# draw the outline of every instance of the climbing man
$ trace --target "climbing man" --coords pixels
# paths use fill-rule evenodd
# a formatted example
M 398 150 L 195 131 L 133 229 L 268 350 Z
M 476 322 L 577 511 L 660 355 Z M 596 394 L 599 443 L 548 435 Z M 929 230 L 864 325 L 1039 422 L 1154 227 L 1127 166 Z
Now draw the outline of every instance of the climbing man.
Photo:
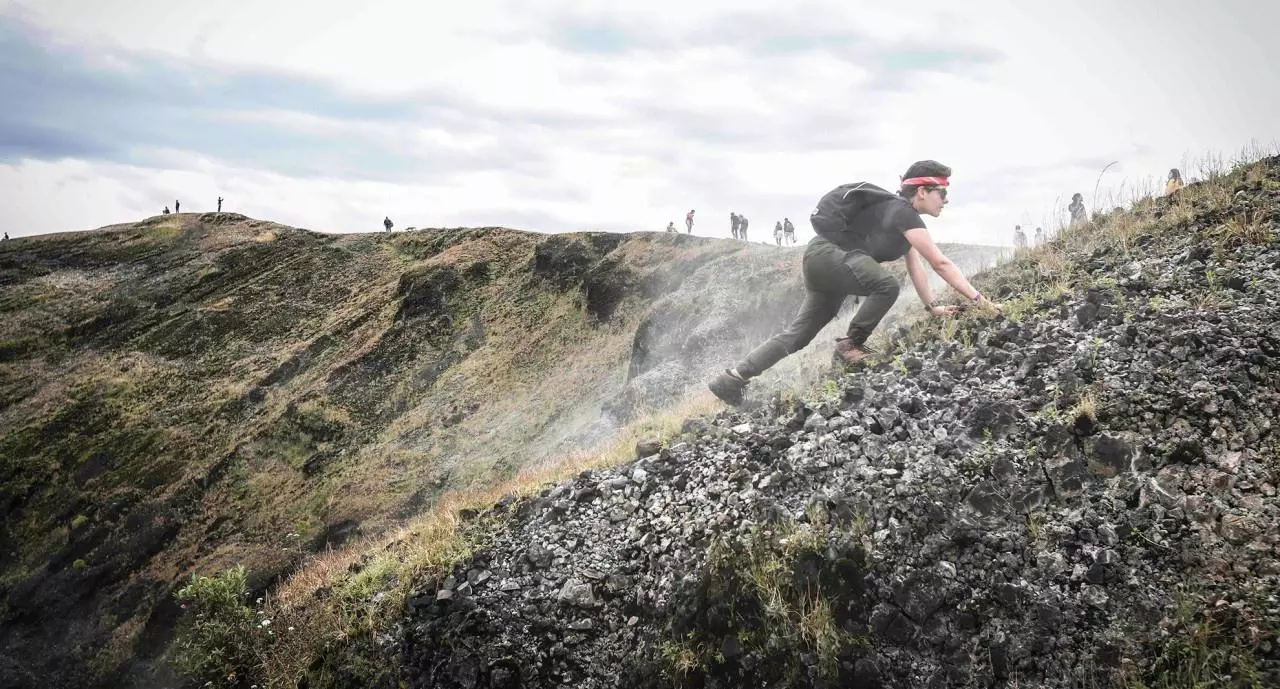
M 736 212 L 731 211 L 730 216 L 731 234 L 734 239 L 738 239 L 739 218 Z
M 6 231 L 3 235 L 3 241 L 9 241 L 9 236 Z
M 1015 248 L 1020 249 L 1025 248 L 1027 244 L 1027 239 L 1025 234 L 1019 225 L 1015 225 L 1014 240 Z
M 1168 177 L 1165 191 L 1165 195 L 1168 196 L 1172 195 L 1184 186 L 1182 178 L 1179 170 L 1175 168 L 1170 170 Z
M 808 243 L 801 263 L 806 296 L 791 325 L 751 351 L 743 360 L 712 379 L 708 386 L 717 397 L 732 405 L 740 404 L 748 381 L 804 347 L 837 315 L 848 295 L 865 296 L 843 336 L 836 339 L 835 357 L 851 364 L 868 357 L 867 339 L 896 301 L 900 291 L 897 279 L 879 264 L 905 257 L 908 274 L 929 315 L 942 317 L 954 313 L 957 307 L 936 305 L 922 259 L 949 285 L 974 304 L 987 300 L 937 247 L 921 219 L 921 214 L 938 217 L 946 204 L 951 168 L 933 160 L 914 162 L 902 177 L 897 195 L 866 182 L 841 185 L 824 195 L 809 218 L 817 236 Z
M 783 227 L 781 221 L 775 222 L 774 235 L 775 241 L 778 247 L 782 246 L 783 232 Z
M 170 214 L 170 212 L 167 206 L 166 205 L 163 209 L 162 214 L 166 215 Z
M 674 224 L 674 221 L 670 221 L 666 228 L 666 232 L 671 233 L 677 233 L 678 231 Z
M 784 218 L 783 223 L 784 236 L 788 243 L 794 245 L 796 242 L 795 229 L 789 218 Z
M 747 239 L 748 218 L 744 215 L 739 215 L 739 239 L 746 241 Z
M 221 212 L 222 205 L 224 199 L 220 195 L 217 199 L 217 212 Z
M 1044 235 L 1042 227 L 1037 226 L 1034 232 L 1034 241 L 1036 245 L 1043 244 L 1044 240 Z
M 383 224 L 386 232 L 391 232 L 393 226 L 393 222 L 389 218 L 388 216 L 384 218 Z

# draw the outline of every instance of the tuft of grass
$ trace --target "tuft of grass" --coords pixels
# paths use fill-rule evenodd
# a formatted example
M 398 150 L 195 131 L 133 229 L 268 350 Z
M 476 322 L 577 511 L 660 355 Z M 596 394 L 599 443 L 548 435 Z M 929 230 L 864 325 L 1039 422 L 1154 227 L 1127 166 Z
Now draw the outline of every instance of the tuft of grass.
M 692 686 L 721 680 L 732 685 L 749 679 L 777 686 L 809 686 L 812 681 L 837 682 L 842 660 L 863 642 L 856 632 L 858 624 L 848 618 L 849 611 L 858 607 L 863 551 L 851 524 L 833 525 L 822 508 L 810 508 L 807 523 L 788 521 L 758 527 L 741 539 L 722 538 L 714 543 L 708 553 L 707 571 L 690 601 L 680 596 L 661 660 L 667 678 Z M 750 670 L 721 653 L 724 638 L 736 637 L 744 653 L 755 655 L 758 669 Z
M 1257 584 L 1235 592 L 1230 601 L 1224 596 L 1182 594 L 1179 598 L 1176 615 L 1168 639 L 1153 662 L 1142 672 L 1129 671 L 1121 680 L 1125 689 L 1260 689 L 1273 686 L 1280 678 L 1274 662 L 1265 660 L 1280 644 L 1280 624 L 1277 620 L 1277 600 L 1274 592 L 1264 591 Z
M 1244 244 L 1266 244 L 1275 240 L 1275 234 L 1270 223 L 1266 222 L 1266 218 L 1251 214 L 1247 216 L 1235 216 L 1207 231 L 1207 235 L 1213 239 L 1218 246 L 1230 248 Z
M 1091 390 L 1080 395 L 1079 399 L 1068 412 L 1069 417 L 1073 419 L 1087 418 L 1090 422 L 1096 422 L 1098 419 L 1098 404 L 1095 395 Z

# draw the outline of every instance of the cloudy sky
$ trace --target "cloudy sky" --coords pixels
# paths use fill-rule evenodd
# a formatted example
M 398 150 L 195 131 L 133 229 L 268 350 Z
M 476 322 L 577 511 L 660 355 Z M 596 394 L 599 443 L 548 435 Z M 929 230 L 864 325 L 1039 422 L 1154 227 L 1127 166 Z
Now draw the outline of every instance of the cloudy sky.
M 145 218 L 180 198 L 183 211 L 210 211 L 221 194 L 227 210 L 325 232 L 379 231 L 385 214 L 401 228 L 497 225 L 547 232 L 659 230 L 696 208 L 695 234 L 728 237 L 730 210 L 749 216 L 753 238 L 763 239 L 775 220 L 788 215 L 807 239 L 807 215 L 821 195 L 838 184 L 864 180 L 891 187 L 911 161 L 931 157 L 954 167 L 951 204 L 930 226 L 939 240 L 1008 244 L 1013 224 L 1050 224 L 1075 190 L 1090 202 L 1101 169 L 1103 197 L 1159 182 L 1171 166 L 1193 178 L 1206 155 L 1233 157 L 1252 144 L 1274 151 L 1280 138 L 1280 53 L 1267 47 L 1280 23 L 1280 3 L 1240 1 L 913 2 L 702 0 L 591 3 L 566 0 L 471 0 L 461 3 L 353 0 L 0 0 L 0 226 L 12 236 L 85 229 Z

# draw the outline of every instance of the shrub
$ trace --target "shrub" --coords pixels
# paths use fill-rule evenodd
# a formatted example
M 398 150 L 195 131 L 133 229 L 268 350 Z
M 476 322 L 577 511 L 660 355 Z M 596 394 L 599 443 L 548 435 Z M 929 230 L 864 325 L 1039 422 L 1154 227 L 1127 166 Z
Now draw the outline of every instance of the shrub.
M 214 577 L 193 575 L 192 582 L 178 591 L 177 596 L 187 610 L 187 615 L 175 638 L 171 663 L 177 672 L 196 678 L 210 687 L 248 687 L 252 678 L 243 675 L 244 669 L 257 667 L 254 643 L 256 637 L 268 632 L 269 620 L 259 620 L 248 600 L 246 573 L 242 565 Z

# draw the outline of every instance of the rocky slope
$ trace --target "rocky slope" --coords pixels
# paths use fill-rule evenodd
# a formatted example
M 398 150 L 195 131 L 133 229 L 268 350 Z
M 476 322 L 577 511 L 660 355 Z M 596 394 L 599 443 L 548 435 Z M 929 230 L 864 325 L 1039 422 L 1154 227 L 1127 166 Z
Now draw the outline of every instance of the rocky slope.
M 313 553 L 385 527 L 432 504 L 445 489 L 499 480 L 558 453 L 588 451 L 629 420 L 694 389 L 728 344 L 757 338 L 796 308 L 799 251 L 665 233 L 540 235 L 497 227 L 362 235 L 327 235 L 229 214 L 175 214 L 93 231 L 17 239 L 0 245 L 0 657 L 0 686 L 148 686 L 181 611 L 172 593 L 195 573 L 212 574 L 243 563 L 257 595 Z M 648 385 L 636 363 L 664 372 L 663 386 Z M 668 313 L 698 314 L 696 321 L 660 318 Z M 735 297 L 711 301 L 710 288 Z
M 892 359 L 838 375 L 823 398 L 787 403 L 758 389 L 754 405 L 690 422 L 680 442 L 638 448 L 639 459 L 494 508 L 509 524 L 490 546 L 411 598 L 400 637 L 404 682 L 413 687 L 667 687 L 815 686 L 1280 687 L 1280 437 L 1275 426 L 1280 407 L 1280 160 L 1274 157 L 1205 184 L 1067 233 L 1055 247 L 1025 255 L 983 278 L 984 290 L 1007 301 L 1008 315 L 974 314 L 901 332 Z

